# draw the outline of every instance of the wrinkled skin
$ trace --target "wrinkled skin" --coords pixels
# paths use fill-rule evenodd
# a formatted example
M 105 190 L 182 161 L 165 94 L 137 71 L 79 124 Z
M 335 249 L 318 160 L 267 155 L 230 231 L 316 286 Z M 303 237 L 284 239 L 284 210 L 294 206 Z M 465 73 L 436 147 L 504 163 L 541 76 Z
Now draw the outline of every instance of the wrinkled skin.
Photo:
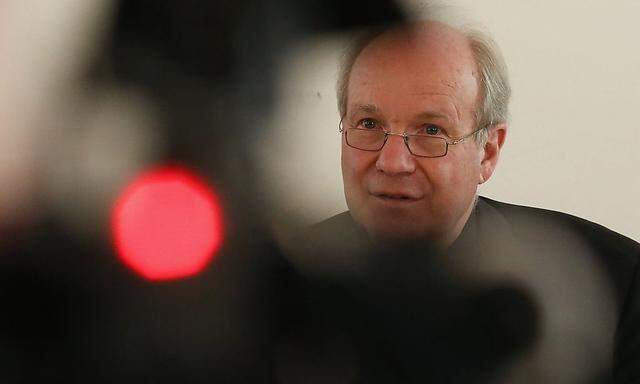
M 378 37 L 361 52 L 353 66 L 348 83 L 346 113 L 344 120 L 347 126 L 381 126 L 394 133 L 425 133 L 428 127 L 430 133 L 451 140 L 460 138 L 476 129 L 475 112 L 480 100 L 476 65 L 467 41 L 461 33 L 445 25 L 437 23 L 416 24 L 410 28 L 388 32 Z M 346 200 L 352 216 L 372 237 L 397 239 L 412 238 L 427 239 L 445 247 L 451 244 L 460 233 L 474 207 L 478 185 L 489 179 L 495 168 L 506 133 L 506 125 L 500 124 L 491 127 L 487 144 L 481 147 L 470 137 L 459 144 L 450 146 L 446 156 L 437 158 L 424 158 L 412 156 L 400 136 L 390 136 L 383 149 L 377 152 L 362 151 L 348 146 L 342 136 L 342 169 Z

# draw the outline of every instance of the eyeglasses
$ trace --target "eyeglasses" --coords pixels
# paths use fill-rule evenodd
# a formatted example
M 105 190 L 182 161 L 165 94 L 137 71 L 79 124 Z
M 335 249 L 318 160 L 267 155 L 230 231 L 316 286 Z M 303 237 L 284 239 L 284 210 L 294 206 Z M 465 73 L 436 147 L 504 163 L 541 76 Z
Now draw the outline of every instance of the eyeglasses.
M 391 133 L 381 129 L 371 129 L 343 127 L 342 118 L 339 125 L 339 132 L 344 134 L 347 145 L 353 148 L 361 150 L 374 152 L 379 151 L 383 148 L 387 141 L 389 136 L 398 136 L 402 137 L 405 144 L 412 155 L 419 157 L 434 158 L 446 156 L 449 146 L 459 144 L 469 137 L 487 128 L 484 126 L 460 138 L 449 141 L 445 138 L 421 134 Z

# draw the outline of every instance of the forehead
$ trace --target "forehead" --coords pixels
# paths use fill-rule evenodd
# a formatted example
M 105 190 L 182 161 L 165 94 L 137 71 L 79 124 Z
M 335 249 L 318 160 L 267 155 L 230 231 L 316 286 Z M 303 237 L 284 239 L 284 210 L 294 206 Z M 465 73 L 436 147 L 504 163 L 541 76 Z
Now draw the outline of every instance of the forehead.
M 466 114 L 472 114 L 475 108 L 478 95 L 478 85 L 475 61 L 467 40 L 461 33 L 445 25 L 437 23 L 427 23 L 392 31 L 379 36 L 363 49 L 352 67 L 347 92 L 348 107 L 354 104 L 377 104 L 384 113 L 385 107 L 402 107 L 408 111 L 415 108 L 453 109 L 459 120 Z

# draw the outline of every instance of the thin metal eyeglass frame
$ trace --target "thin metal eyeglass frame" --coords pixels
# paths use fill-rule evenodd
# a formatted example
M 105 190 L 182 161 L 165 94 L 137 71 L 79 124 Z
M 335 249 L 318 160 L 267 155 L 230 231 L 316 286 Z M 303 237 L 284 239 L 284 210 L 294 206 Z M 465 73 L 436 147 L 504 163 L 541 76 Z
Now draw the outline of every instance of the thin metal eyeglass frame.
M 349 143 L 347 133 L 346 134 L 347 129 L 367 131 L 366 129 L 352 128 L 344 128 L 342 123 L 344 118 L 341 118 L 339 125 L 339 132 L 345 135 L 345 140 L 347 145 L 355 149 L 372 152 L 376 152 L 382 150 L 387 141 L 389 136 L 397 136 L 402 137 L 405 144 L 410 154 L 414 156 L 426 158 L 435 158 L 447 156 L 449 146 L 459 144 L 469 137 L 488 127 L 489 126 L 483 126 L 460 138 L 449 141 L 442 137 L 430 137 L 426 135 L 408 135 L 405 133 L 396 133 L 383 131 L 385 136 L 381 146 L 377 149 L 364 149 L 353 146 Z M 411 137 L 427 137 L 435 139 L 442 139 L 445 143 L 445 149 L 444 154 L 436 156 L 419 155 L 414 153 L 409 146 L 408 142 Z

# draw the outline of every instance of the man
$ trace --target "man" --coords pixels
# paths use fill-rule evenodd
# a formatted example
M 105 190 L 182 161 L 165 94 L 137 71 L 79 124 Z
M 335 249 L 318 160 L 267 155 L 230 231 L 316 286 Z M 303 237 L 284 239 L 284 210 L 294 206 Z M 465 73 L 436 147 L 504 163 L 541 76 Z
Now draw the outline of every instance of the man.
M 505 118 L 509 90 L 502 67 L 496 66 L 496 91 L 501 110 L 494 116 L 486 116 L 480 102 L 485 95 L 478 85 L 489 79 L 482 79 L 482 70 L 476 63 L 475 53 L 464 35 L 443 24 L 427 23 L 390 32 L 374 40 L 360 52 L 347 76 L 348 85 L 341 97 L 343 137 L 342 165 L 346 199 L 353 218 L 373 237 L 392 237 L 425 236 L 444 247 L 450 245 L 459 235 L 474 207 L 477 186 L 489 179 L 497 163 L 507 130 Z
M 347 55 L 338 84 L 338 100 L 341 117 L 343 182 L 349 211 L 314 226 L 309 243 L 323 252 L 306 266 L 325 276 L 361 279 L 356 291 L 367 298 L 385 296 L 386 309 L 398 302 L 418 291 L 430 300 L 418 300 L 427 320 L 410 322 L 414 327 L 404 342 L 393 336 L 376 346 L 399 344 L 383 357 L 366 354 L 358 361 L 377 372 L 362 382 L 379 377 L 381 365 L 394 367 L 381 370 L 396 372 L 383 381 L 470 382 L 470 377 L 505 382 L 589 382 L 614 378 L 618 383 L 640 381 L 640 306 L 637 274 L 640 244 L 600 226 L 565 214 L 501 203 L 477 196 L 477 187 L 491 178 L 507 135 L 507 109 L 510 92 L 505 67 L 494 43 L 481 33 L 452 26 L 442 21 L 426 21 L 380 30 L 357 42 Z M 371 253 L 381 249 L 392 250 L 374 284 L 363 284 L 362 270 L 371 271 Z M 388 296 L 378 283 L 384 281 L 393 285 L 404 279 L 419 282 L 402 291 L 402 295 Z M 390 316 L 393 329 L 413 327 L 396 315 Z M 439 289 L 423 282 L 433 278 L 436 269 L 444 279 Z M 425 328 L 448 330 L 451 342 L 439 342 L 443 333 L 425 332 Z M 414 248 L 392 251 L 399 244 L 418 244 Z M 384 311 L 367 318 L 371 321 L 389 314 Z M 448 372 L 433 374 L 446 366 L 459 368 Z M 366 311 L 381 307 L 367 301 Z M 470 302 L 472 308 L 484 308 L 482 312 L 466 311 Z M 441 327 L 444 323 L 466 325 L 452 328 Z M 387 270 L 404 271 L 389 278 Z M 455 299 L 433 302 L 442 295 Z M 483 349 L 489 342 L 501 346 Z M 434 321 L 433 312 L 445 313 Z M 508 345 L 520 337 L 522 344 Z M 424 351 L 424 345 L 438 346 Z M 435 359 L 443 364 L 425 363 Z M 370 337 L 354 337 L 360 342 Z M 402 263 L 411 267 L 397 269 Z

